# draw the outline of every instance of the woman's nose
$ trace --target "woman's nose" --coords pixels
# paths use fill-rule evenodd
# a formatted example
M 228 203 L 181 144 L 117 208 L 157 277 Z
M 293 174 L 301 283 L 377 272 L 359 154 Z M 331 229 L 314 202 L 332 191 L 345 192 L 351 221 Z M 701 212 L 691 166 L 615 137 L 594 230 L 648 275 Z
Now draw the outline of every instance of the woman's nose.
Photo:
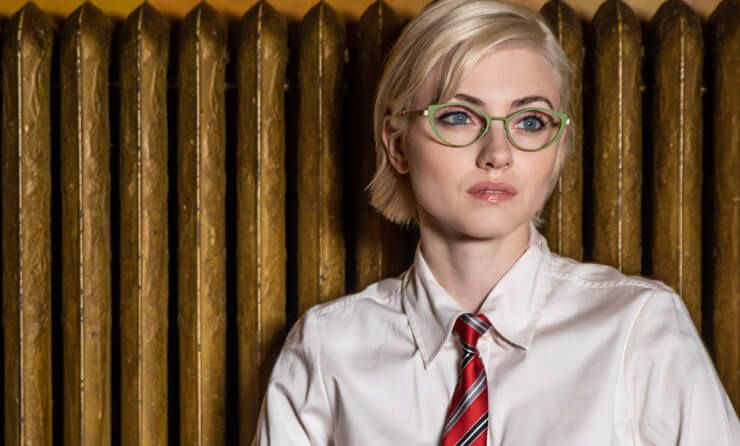
M 511 167 L 513 160 L 513 148 L 507 138 L 503 122 L 492 122 L 488 132 L 481 140 L 481 146 L 478 154 L 477 163 L 478 167 L 485 169 L 505 169 Z

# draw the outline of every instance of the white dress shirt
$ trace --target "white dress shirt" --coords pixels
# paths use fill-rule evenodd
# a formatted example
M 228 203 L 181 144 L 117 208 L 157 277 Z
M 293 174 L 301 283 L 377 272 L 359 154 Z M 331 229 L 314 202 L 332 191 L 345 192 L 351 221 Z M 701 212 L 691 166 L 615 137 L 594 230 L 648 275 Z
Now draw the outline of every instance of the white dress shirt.
M 541 445 L 659 445 L 740 446 L 740 424 L 681 298 L 661 282 L 624 275 L 611 267 L 582 263 L 550 253 L 544 238 L 531 226 L 529 247 L 489 293 L 481 308 L 494 327 L 480 338 L 478 346 L 488 379 L 489 411 L 488 445 L 536 446 Z M 438 445 L 450 399 L 457 383 L 461 346 L 451 327 L 463 308 L 437 283 L 418 248 L 413 266 L 399 278 L 382 280 L 357 293 L 310 309 L 291 330 L 275 366 L 264 399 L 253 445 L 268 446 L 335 445 Z

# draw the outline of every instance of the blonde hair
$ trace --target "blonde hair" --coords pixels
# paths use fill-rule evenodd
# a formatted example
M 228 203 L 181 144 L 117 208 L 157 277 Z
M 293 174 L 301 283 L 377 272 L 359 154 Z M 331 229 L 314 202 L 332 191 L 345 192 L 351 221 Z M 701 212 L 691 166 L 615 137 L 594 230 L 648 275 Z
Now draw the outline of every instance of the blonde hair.
M 391 221 L 401 224 L 417 223 L 417 203 L 407 175 L 400 174 L 390 165 L 382 138 L 385 118 L 390 116 L 393 133 L 390 139 L 405 138 L 406 119 L 394 115 L 407 108 L 428 78 L 433 75 L 436 82 L 434 102 L 449 100 L 453 96 L 462 78 L 488 50 L 505 47 L 523 47 L 539 50 L 554 68 L 562 110 L 569 111 L 569 90 L 570 66 L 562 48 L 541 16 L 524 8 L 492 0 L 440 0 L 430 4 L 415 17 L 405 28 L 389 54 L 379 85 L 374 110 L 374 130 L 376 153 L 376 173 L 368 186 L 372 206 Z M 550 189 L 555 185 L 571 143 L 572 128 L 566 132 L 558 154 Z

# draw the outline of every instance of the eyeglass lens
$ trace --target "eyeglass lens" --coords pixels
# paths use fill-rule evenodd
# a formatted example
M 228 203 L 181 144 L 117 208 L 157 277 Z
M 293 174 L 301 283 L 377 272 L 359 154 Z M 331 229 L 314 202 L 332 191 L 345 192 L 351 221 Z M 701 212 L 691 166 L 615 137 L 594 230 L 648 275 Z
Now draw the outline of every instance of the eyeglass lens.
M 443 143 L 455 146 L 465 146 L 473 143 L 480 137 L 486 126 L 486 119 L 474 110 L 462 105 L 447 105 L 436 110 L 430 120 L 437 135 Z M 508 122 L 507 132 L 512 143 L 519 148 L 526 150 L 536 150 L 548 145 L 557 134 L 561 124 L 557 116 L 540 110 L 525 109 L 515 114 Z

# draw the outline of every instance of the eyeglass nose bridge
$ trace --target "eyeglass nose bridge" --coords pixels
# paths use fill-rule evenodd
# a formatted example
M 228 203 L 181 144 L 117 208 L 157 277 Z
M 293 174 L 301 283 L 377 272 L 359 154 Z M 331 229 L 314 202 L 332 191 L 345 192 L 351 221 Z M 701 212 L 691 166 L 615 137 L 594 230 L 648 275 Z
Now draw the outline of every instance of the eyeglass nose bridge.
M 485 125 L 477 139 L 473 143 L 477 142 L 481 140 L 487 135 L 490 130 L 492 126 L 492 121 L 502 121 L 503 125 L 504 132 L 506 140 L 515 147 L 517 147 L 512 139 L 508 129 L 508 125 L 509 117 L 493 116 L 485 114 L 482 114 L 485 119 Z

